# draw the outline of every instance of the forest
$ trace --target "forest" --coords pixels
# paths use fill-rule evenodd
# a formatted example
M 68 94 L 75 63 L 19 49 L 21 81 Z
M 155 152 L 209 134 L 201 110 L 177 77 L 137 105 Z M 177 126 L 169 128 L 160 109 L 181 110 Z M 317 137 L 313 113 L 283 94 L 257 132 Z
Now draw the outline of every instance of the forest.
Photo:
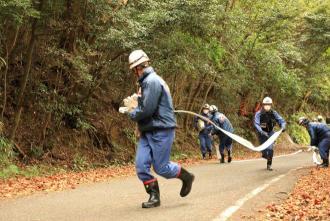
M 175 108 L 199 113 L 204 103 L 215 104 L 232 121 L 236 133 L 252 141 L 257 142 L 252 122 L 255 105 L 266 96 L 273 97 L 275 109 L 284 116 L 288 124 L 287 132 L 296 143 L 303 144 L 309 143 L 307 133 L 295 123 L 300 116 L 307 116 L 312 119 L 318 115 L 330 118 L 330 0 L 324 0 L 154 0 L 0 0 L 0 170 L 8 174 L 17 172 L 18 166 L 39 164 L 66 165 L 74 169 L 82 169 L 90 165 L 101 166 L 108 164 L 123 164 L 133 162 L 137 139 L 135 123 L 117 111 L 124 98 L 136 92 L 136 79 L 128 67 L 128 55 L 132 50 L 143 49 L 151 59 L 151 64 L 159 75 L 163 77 L 170 87 Z M 178 130 L 173 153 L 188 153 L 194 150 L 198 151 L 196 132 L 193 127 L 193 117 L 186 115 L 177 115 Z

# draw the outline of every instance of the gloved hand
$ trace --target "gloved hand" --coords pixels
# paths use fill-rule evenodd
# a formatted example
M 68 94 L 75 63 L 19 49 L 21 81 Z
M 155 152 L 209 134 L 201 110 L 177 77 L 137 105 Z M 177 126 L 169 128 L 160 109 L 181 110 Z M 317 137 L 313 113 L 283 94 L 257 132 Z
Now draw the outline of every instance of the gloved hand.
M 284 128 L 281 128 L 283 133 L 284 131 L 285 133 L 286 129 L 285 126 Z
M 129 108 L 127 107 L 120 107 L 119 110 L 120 113 L 125 114 L 129 113 Z
M 124 106 L 128 108 L 128 112 L 130 112 L 138 106 L 138 96 L 137 94 L 133 94 L 133 95 L 128 97 L 123 100 Z

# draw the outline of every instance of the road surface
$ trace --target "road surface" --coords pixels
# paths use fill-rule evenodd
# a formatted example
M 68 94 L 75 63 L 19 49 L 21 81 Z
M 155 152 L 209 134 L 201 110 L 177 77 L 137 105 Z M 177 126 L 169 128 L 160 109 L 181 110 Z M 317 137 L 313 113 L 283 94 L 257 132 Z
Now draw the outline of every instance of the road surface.
M 265 171 L 266 161 L 261 159 L 245 161 L 235 161 L 230 164 L 219 164 L 215 161 L 188 168 L 196 177 L 191 194 L 184 198 L 179 197 L 181 181 L 177 179 L 169 180 L 159 178 L 161 197 L 161 207 L 150 209 L 141 209 L 141 202 L 147 200 L 148 196 L 145 192 L 143 186 L 136 177 L 117 178 L 101 183 L 82 185 L 75 189 L 59 192 L 41 193 L 30 196 L 0 201 L 0 221 L 7 221 L 113 221 L 123 220 L 127 221 L 170 220 L 196 220 L 200 221 L 207 220 L 215 221 L 220 220 L 246 220 L 242 214 L 255 211 L 257 207 L 261 207 L 279 195 L 287 193 L 297 179 L 293 171 L 303 167 L 312 166 L 311 153 L 302 152 L 297 154 L 274 158 L 273 163 L 274 172 Z

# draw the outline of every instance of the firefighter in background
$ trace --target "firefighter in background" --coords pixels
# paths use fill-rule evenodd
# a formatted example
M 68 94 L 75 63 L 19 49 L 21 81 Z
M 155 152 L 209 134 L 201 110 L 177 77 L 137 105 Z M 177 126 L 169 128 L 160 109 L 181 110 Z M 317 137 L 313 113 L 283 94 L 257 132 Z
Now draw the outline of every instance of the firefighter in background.
M 194 125 L 195 127 L 199 132 L 199 136 L 198 136 L 203 160 L 204 159 L 206 159 L 207 152 L 210 159 L 212 158 L 212 142 L 211 135 L 212 125 L 208 122 L 198 117 L 195 117 L 194 121 Z M 205 104 L 202 108 L 202 110 L 201 115 L 209 119 L 211 118 L 210 111 L 210 106 L 207 104 Z
M 321 168 L 325 168 L 329 166 L 329 159 L 330 139 L 330 128 L 324 123 L 320 123 L 310 122 L 307 118 L 303 117 L 300 117 L 298 121 L 299 125 L 303 126 L 307 129 L 310 136 L 311 144 L 309 145 L 313 146 L 317 146 L 319 150 L 319 152 L 323 162 L 320 166 Z
M 284 131 L 286 127 L 286 123 L 284 119 L 274 110 L 272 108 L 273 103 L 271 98 L 266 96 L 263 100 L 262 105 L 262 109 L 255 113 L 254 125 L 258 133 L 259 141 L 262 144 L 267 141 L 269 137 L 270 137 L 274 134 L 274 130 L 273 130 L 277 122 L 283 131 Z M 271 171 L 272 169 L 273 149 L 274 144 L 271 144 L 268 148 L 262 151 L 262 157 L 266 159 L 267 161 L 267 170 Z
M 225 155 L 224 151 L 226 148 L 228 155 L 228 162 L 229 164 L 232 160 L 232 139 L 222 132 L 215 127 L 213 127 L 212 130 L 211 134 L 213 135 L 217 135 L 219 138 L 219 151 L 221 156 L 220 163 L 225 163 Z M 210 111 L 212 116 L 211 120 L 219 127 L 229 132 L 233 133 L 234 131 L 233 127 L 229 120 L 224 114 L 219 112 L 217 107 L 215 105 L 211 105 L 210 107 Z

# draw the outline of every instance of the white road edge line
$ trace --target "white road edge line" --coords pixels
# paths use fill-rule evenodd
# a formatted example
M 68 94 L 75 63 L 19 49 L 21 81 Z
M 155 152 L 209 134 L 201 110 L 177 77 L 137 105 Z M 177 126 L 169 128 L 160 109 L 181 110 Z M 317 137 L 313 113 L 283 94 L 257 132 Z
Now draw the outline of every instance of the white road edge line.
M 229 207 L 220 214 L 219 216 L 212 220 L 213 221 L 225 221 L 229 218 L 238 210 L 243 206 L 245 202 L 251 199 L 257 195 L 271 185 L 290 173 L 291 172 L 302 168 L 304 167 L 299 167 L 294 169 L 293 169 L 286 173 L 278 176 L 260 186 L 253 190 L 247 194 L 242 198 L 236 201 L 234 205 Z
M 256 158 L 258 159 L 253 159 L 241 160 L 237 160 L 233 161 L 234 163 L 245 162 L 253 161 L 264 160 L 263 158 Z M 303 151 L 301 150 L 299 150 L 295 152 L 290 154 L 275 156 L 274 158 L 288 157 L 289 156 L 295 155 Z

